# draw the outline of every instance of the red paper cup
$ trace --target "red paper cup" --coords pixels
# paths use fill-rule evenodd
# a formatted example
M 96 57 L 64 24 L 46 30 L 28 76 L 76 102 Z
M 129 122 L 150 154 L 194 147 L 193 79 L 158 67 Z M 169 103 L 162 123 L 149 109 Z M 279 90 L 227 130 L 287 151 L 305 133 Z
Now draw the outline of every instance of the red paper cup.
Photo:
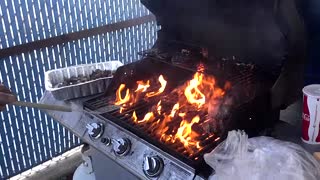
M 310 85 L 303 88 L 303 103 L 302 122 L 302 139 L 305 143 L 312 144 L 320 144 L 320 84 L 313 84 L 315 85 Z

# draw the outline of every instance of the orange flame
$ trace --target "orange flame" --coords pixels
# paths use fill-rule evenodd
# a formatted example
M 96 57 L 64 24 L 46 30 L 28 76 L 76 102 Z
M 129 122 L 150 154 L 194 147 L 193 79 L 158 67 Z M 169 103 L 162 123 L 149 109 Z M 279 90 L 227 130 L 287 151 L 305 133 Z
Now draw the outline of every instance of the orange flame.
M 138 119 L 135 111 L 134 111 L 132 116 L 132 120 L 135 122 L 137 122 Z
M 179 109 L 179 103 L 176 103 L 173 107 L 169 116 L 173 118 L 177 110 L 178 112 Z
M 154 119 L 154 115 L 153 112 L 148 112 L 147 115 L 146 113 L 143 119 L 144 120 L 136 121 L 139 123 L 146 122 L 150 120 L 153 120 Z
M 118 89 L 116 93 L 116 98 L 115 105 L 121 105 L 126 103 L 129 102 L 130 98 L 130 90 L 128 89 L 127 88 L 125 96 L 123 99 L 121 93 L 124 88 L 125 88 L 125 84 L 121 84 Z
M 200 117 L 199 116 L 195 116 L 192 120 L 191 123 L 189 123 L 185 120 L 181 121 L 180 126 L 175 136 L 175 138 L 177 138 L 183 143 L 186 148 L 189 148 L 190 145 L 195 146 L 198 148 L 200 148 L 199 142 L 195 141 L 194 140 L 195 137 L 192 137 L 192 125 L 196 123 L 199 123 L 200 119 Z
M 134 91 L 137 92 L 145 92 L 150 86 L 150 81 L 149 80 L 145 83 L 142 81 L 137 81 L 138 86 L 136 90 Z
M 157 105 L 157 111 L 160 116 L 161 114 L 161 108 L 162 108 L 161 104 L 161 100 L 160 100 Z
M 183 118 L 186 114 L 187 113 L 179 113 L 179 116 Z
M 168 82 L 164 79 L 163 75 L 160 75 L 158 79 L 161 85 L 161 86 L 157 92 L 150 92 L 145 95 L 148 97 L 152 97 L 160 94 L 165 90 L 167 83 Z
M 204 74 L 200 73 L 196 72 L 193 79 L 189 81 L 188 85 L 185 90 L 184 93 L 189 103 L 197 105 L 198 109 L 199 108 L 205 104 L 205 96 L 198 88 L 198 86 L 202 83 L 203 75 Z
M 120 107 L 120 113 L 124 113 L 122 112 L 126 109 L 124 107 Z
M 148 123 L 148 131 L 154 133 L 155 136 L 166 143 L 182 143 L 185 150 L 191 156 L 196 151 L 201 150 L 200 141 L 201 143 L 200 137 L 205 132 L 205 126 L 202 125 L 208 121 L 208 111 L 214 109 L 218 110 L 219 108 L 220 98 L 224 97 L 226 90 L 231 88 L 230 82 L 226 82 L 223 89 L 219 88 L 216 83 L 214 77 L 203 74 L 204 70 L 204 66 L 199 66 L 198 72 L 194 74 L 193 78 L 181 86 L 171 93 L 167 95 L 162 99 L 145 114 L 143 119 L 141 121 L 137 116 L 136 111 L 133 111 L 131 118 L 134 123 Z M 135 105 L 141 98 L 145 99 L 159 95 L 164 92 L 167 85 L 167 82 L 161 74 L 158 78 L 161 86 L 157 91 L 150 92 L 151 86 L 153 84 L 151 80 L 143 81 L 137 81 L 137 89 L 126 89 L 124 98 L 123 96 L 126 86 L 122 83 L 116 93 L 116 98 L 115 105 L 120 105 L 120 113 L 126 113 L 129 111 L 126 111 L 129 107 Z M 209 135 L 201 139 L 206 141 L 216 135 L 209 132 Z M 170 110 L 162 105 L 172 105 L 173 98 L 177 100 Z M 196 129 L 191 128 L 196 124 L 198 124 Z M 217 138 L 215 141 L 220 139 Z

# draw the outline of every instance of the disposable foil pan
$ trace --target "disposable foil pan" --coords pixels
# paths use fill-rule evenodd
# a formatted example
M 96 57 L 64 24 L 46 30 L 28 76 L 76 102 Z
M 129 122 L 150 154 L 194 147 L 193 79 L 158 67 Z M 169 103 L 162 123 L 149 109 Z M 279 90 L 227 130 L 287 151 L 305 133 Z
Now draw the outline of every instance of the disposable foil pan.
M 116 71 L 118 67 L 124 65 L 119 61 L 109 61 L 107 62 L 99 63 L 84 65 L 73 66 L 65 68 L 58 69 L 52 70 L 45 72 L 45 86 L 46 90 L 51 92 L 54 97 L 59 100 L 65 100 L 83 97 L 100 93 L 104 92 L 107 88 L 111 82 L 112 76 L 108 77 L 105 77 L 76 84 L 60 87 L 55 87 L 58 83 L 63 83 L 65 79 L 73 77 L 77 77 L 81 75 L 88 76 L 98 69 L 103 70 L 110 70 L 112 73 Z

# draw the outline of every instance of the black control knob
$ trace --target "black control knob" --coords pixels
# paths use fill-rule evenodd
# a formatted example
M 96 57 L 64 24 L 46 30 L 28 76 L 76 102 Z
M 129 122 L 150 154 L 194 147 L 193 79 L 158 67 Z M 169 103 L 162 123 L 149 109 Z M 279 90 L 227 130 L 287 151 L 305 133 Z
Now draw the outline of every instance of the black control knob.
M 104 131 L 104 125 L 101 123 L 90 123 L 86 125 L 86 127 L 88 131 L 89 136 L 94 139 L 96 139 L 100 138 Z
M 129 139 L 125 138 L 121 138 L 119 139 L 114 139 L 112 140 L 113 148 L 114 151 L 116 155 L 121 156 L 127 155 L 129 152 L 131 148 L 131 143 Z
M 143 170 L 146 176 L 149 177 L 156 177 L 160 175 L 163 170 L 164 164 L 162 158 L 161 158 L 158 156 L 146 156 L 144 159 L 143 166 Z
M 111 143 L 111 139 L 107 137 L 103 137 L 102 139 L 101 137 L 101 143 L 102 143 L 107 146 L 109 146 Z

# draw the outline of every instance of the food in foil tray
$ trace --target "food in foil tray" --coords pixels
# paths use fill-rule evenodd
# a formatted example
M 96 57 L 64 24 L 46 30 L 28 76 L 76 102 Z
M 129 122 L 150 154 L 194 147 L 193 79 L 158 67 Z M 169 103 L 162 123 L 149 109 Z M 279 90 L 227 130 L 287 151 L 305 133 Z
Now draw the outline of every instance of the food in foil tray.
M 112 76 L 112 71 L 108 70 L 104 70 L 96 69 L 98 70 L 94 70 L 89 76 L 80 75 L 76 77 L 77 76 L 72 76 L 69 78 L 65 78 L 63 82 L 57 84 L 53 87 L 58 88 L 66 86 L 73 85 L 81 83 L 88 81 L 89 81 L 101 78 L 108 77 Z

